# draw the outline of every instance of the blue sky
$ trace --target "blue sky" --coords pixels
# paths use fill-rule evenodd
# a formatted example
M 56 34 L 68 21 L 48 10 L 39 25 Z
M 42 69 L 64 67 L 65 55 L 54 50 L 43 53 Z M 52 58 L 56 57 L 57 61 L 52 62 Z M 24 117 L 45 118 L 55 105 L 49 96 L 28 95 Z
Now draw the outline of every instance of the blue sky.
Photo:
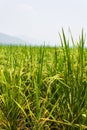
M 74 37 L 74 39 L 78 39 L 79 34 L 81 34 L 81 29 L 84 28 L 84 31 L 87 35 L 87 18 L 86 14 L 87 10 L 87 0 L 0 0 L 0 32 L 16 36 L 25 36 L 30 37 L 35 39 L 40 40 L 46 41 L 50 43 L 57 43 L 58 41 L 58 32 L 61 32 L 61 27 L 63 27 L 66 33 L 67 37 L 69 37 L 68 29 L 70 26 L 72 34 Z

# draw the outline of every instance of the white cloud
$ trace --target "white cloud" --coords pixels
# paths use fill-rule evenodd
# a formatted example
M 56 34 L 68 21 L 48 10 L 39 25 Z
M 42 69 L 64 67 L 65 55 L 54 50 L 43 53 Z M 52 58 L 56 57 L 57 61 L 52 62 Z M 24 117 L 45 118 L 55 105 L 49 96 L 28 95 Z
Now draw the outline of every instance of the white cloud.
M 20 4 L 19 6 L 18 4 L 17 10 L 21 11 L 22 12 L 32 12 L 33 11 L 33 7 L 31 5 L 25 4 Z

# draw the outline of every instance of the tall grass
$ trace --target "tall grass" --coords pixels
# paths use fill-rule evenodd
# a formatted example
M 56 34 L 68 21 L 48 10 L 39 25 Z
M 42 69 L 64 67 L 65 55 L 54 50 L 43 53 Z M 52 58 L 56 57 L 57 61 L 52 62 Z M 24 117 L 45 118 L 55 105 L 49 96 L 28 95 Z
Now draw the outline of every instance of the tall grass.
M 83 30 L 80 38 L 77 45 L 75 45 L 72 35 L 71 34 L 71 39 L 73 47 L 68 46 L 71 44 L 67 40 L 63 28 L 62 30 L 62 34 L 60 34 L 61 47 L 49 47 L 43 46 L 39 47 L 17 46 L 0 46 L 0 129 L 7 130 L 55 130 L 82 130 L 87 129 L 87 109 L 86 111 L 87 103 L 87 88 L 86 90 L 87 84 L 87 50 L 84 46 L 85 42 Z

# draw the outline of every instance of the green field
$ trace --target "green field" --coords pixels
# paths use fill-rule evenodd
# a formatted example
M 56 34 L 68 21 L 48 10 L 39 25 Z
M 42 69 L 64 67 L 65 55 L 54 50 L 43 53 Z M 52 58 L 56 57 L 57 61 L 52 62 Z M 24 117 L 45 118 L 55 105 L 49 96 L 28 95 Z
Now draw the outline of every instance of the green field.
M 82 34 L 79 40 L 75 46 L 72 36 L 71 39 L 73 46 L 69 47 L 70 42 L 67 42 L 63 29 L 62 31 L 62 35 L 60 35 L 61 46 L 59 47 L 39 46 L 41 47 L 31 46 L 0 46 L 0 130 L 83 130 L 87 129 L 87 50 L 84 46 L 85 40 L 82 31 Z

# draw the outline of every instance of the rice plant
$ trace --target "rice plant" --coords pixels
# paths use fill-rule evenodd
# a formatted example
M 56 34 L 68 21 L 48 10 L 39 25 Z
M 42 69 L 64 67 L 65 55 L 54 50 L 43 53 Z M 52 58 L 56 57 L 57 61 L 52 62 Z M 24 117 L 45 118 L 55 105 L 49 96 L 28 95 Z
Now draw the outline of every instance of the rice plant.
M 34 46 L 0 46 L 0 129 L 5 130 L 62 130 L 82 130 L 87 129 L 87 88 L 86 90 L 87 84 L 87 48 L 85 48 L 85 41 L 83 29 L 81 35 L 77 44 L 75 44 L 71 33 L 72 48 L 70 45 L 70 41 L 66 39 L 65 33 L 62 28 L 62 34 L 59 34 L 60 38 L 61 45 L 60 47 L 56 46 L 55 47 L 45 46 L 38 46 L 40 47 Z

